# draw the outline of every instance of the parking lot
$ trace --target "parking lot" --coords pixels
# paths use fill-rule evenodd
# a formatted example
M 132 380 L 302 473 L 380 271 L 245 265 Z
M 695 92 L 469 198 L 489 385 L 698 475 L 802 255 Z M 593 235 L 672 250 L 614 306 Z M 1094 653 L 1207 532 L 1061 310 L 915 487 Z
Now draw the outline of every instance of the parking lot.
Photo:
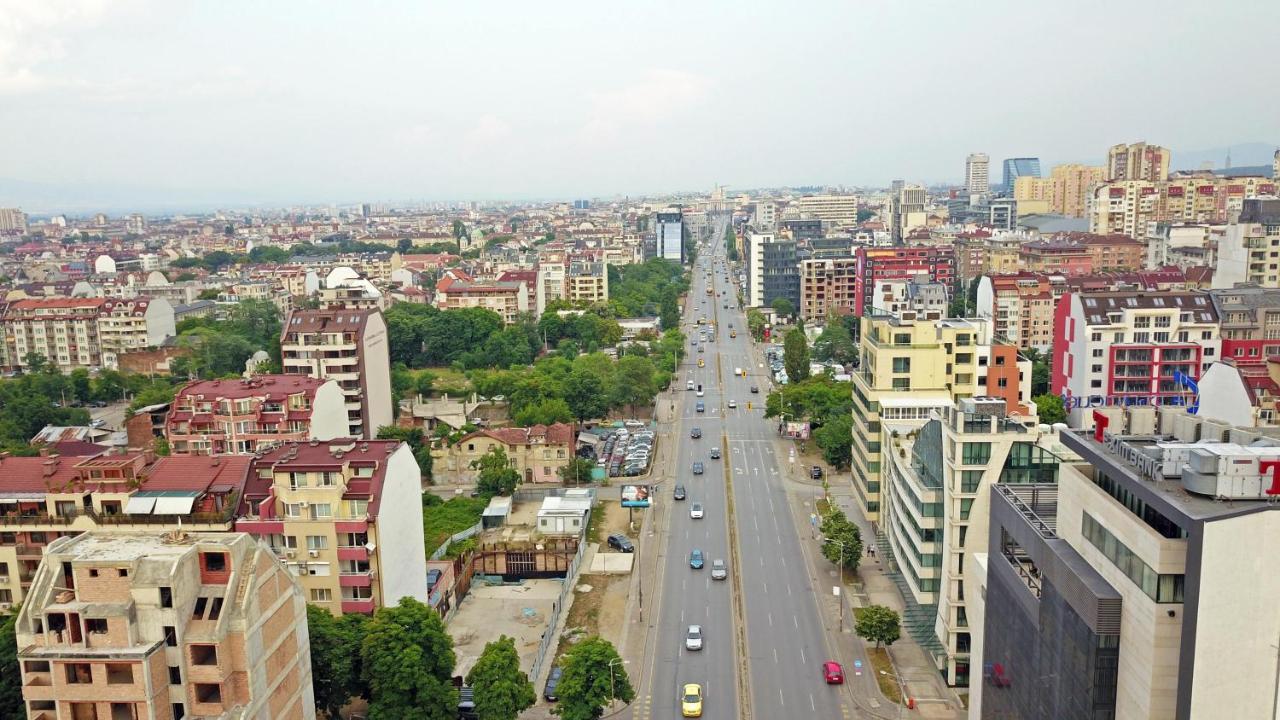
M 625 426 L 616 430 L 606 438 L 597 464 L 607 468 L 608 475 L 612 477 L 634 477 L 647 473 L 652 462 L 656 440 L 655 432 L 644 424 L 629 420 Z

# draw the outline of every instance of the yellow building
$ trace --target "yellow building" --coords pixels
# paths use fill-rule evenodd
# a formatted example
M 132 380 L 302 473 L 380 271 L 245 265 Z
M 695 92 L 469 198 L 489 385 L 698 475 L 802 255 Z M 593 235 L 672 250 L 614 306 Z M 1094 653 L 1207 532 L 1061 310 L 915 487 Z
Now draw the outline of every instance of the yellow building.
M 506 453 L 512 468 L 516 469 L 525 483 L 561 483 L 559 472 L 573 456 L 575 438 L 572 424 L 558 423 L 550 425 L 537 425 L 527 428 L 499 428 L 478 431 L 464 437 L 450 447 L 446 456 L 444 468 L 437 468 L 437 472 L 451 474 L 457 480 L 472 480 L 479 474 L 471 465 L 495 448 L 502 448 Z
M 1019 216 L 1044 212 L 1059 214 L 1070 217 L 1084 217 L 1092 188 L 1103 181 L 1106 173 L 1106 168 L 1074 164 L 1055 166 L 1049 177 L 1043 178 L 1027 176 L 1016 178 L 1014 188 L 1014 197 L 1018 202 Z
M 1090 232 L 1097 234 L 1123 234 L 1141 240 L 1151 222 L 1204 224 L 1223 224 L 1242 211 L 1245 200 L 1275 195 L 1278 183 L 1275 179 L 1258 176 L 1223 177 L 1209 173 L 1178 174 L 1168 180 L 1157 181 L 1137 180 L 1108 182 L 1095 186 L 1092 191 L 1092 203 L 1089 210 Z

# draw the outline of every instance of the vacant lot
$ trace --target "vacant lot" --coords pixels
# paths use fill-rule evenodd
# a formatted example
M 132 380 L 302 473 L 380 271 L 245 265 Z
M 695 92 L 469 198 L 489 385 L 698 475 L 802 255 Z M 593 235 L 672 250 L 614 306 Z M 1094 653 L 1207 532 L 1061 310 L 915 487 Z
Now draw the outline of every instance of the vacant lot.
M 443 502 L 439 496 L 426 492 L 423 496 L 423 515 L 425 550 L 428 557 L 452 535 L 468 528 L 479 522 L 484 509 L 487 505 L 487 500 L 483 498 L 455 497 Z

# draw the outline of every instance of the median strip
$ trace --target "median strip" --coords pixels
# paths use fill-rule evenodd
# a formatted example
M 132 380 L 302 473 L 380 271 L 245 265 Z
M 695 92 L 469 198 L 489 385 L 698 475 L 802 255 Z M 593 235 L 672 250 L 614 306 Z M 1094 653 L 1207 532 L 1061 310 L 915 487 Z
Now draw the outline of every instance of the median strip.
M 748 718 L 752 717 L 750 692 L 748 690 L 750 673 L 745 622 L 744 592 L 742 584 L 742 566 L 739 550 L 731 465 L 732 457 L 729 451 L 727 435 L 722 433 L 722 452 L 725 458 L 724 469 L 728 531 L 728 541 L 733 582 L 732 609 L 734 620 L 735 656 L 737 660 L 735 667 L 735 677 L 739 708 L 739 718 Z

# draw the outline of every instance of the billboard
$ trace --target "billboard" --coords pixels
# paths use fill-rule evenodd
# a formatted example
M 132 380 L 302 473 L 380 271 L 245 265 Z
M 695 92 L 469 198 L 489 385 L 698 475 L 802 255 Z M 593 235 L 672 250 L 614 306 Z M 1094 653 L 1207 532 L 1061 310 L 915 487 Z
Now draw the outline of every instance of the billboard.
M 621 488 L 621 507 L 644 508 L 650 507 L 650 489 L 648 485 L 623 485 Z
M 784 431 L 783 432 L 784 436 L 793 439 L 808 440 L 810 435 L 810 427 L 808 422 L 786 422 Z

